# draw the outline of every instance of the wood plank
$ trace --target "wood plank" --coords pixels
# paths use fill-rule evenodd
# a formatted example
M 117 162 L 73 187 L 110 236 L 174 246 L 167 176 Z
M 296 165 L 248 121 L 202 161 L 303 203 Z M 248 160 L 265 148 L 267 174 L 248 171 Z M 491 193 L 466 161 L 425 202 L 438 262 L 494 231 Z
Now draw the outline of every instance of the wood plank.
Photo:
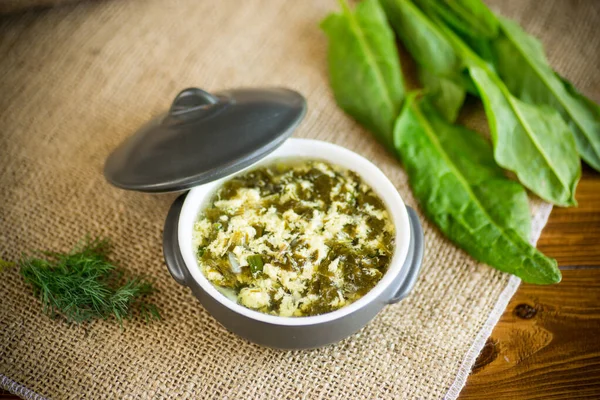
M 544 253 L 557 259 L 560 266 L 600 266 L 600 174 L 592 170 L 588 167 L 584 167 L 582 178 L 577 188 L 576 197 L 579 204 L 576 208 L 567 208 L 555 207 L 538 243 L 538 248 Z
M 564 277 L 562 284 L 551 286 L 522 285 L 510 304 L 479 357 L 460 399 L 557 399 L 600 398 L 600 278 L 600 269 L 573 269 L 563 271 Z
M 557 259 L 563 274 L 563 280 L 559 285 L 541 286 L 522 284 L 496 327 L 479 357 L 459 399 L 557 399 L 600 398 L 600 267 L 600 180 L 600 175 L 586 166 L 575 196 L 580 204 L 577 208 L 555 208 L 537 245 L 544 253 Z

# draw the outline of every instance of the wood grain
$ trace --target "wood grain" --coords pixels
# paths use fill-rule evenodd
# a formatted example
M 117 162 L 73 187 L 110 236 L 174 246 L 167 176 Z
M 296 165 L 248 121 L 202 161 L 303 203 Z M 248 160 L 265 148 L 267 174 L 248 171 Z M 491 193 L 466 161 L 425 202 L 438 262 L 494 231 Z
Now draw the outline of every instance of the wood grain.
M 564 278 L 561 284 L 550 287 L 523 284 L 511 302 L 479 357 L 460 399 L 553 399 L 600 398 L 600 296 L 600 269 L 573 269 L 564 271 Z
M 557 259 L 561 267 L 579 266 L 600 266 L 600 174 L 588 167 L 584 167 L 582 177 L 576 192 L 576 198 L 579 204 L 577 208 L 565 208 L 555 207 L 538 243 L 538 248 L 544 253 Z
M 560 284 L 549 286 L 521 285 L 482 351 L 459 399 L 563 399 L 600 398 L 600 175 L 586 167 L 576 193 L 579 208 L 555 208 L 537 246 L 548 255 L 558 259 L 564 278 Z

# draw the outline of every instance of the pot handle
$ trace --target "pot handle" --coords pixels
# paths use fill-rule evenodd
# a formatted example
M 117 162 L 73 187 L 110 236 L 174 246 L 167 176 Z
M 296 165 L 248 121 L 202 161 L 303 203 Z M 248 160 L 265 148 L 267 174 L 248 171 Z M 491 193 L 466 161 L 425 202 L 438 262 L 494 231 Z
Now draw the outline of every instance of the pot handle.
M 408 272 L 404 280 L 400 283 L 400 287 L 395 291 L 393 297 L 387 301 L 388 304 L 394 304 L 408 296 L 408 295 L 415 285 L 421 268 L 424 250 L 424 237 L 422 227 L 416 212 L 411 207 L 407 206 L 407 210 L 411 229 L 411 237 L 407 257 L 404 265 L 408 264 Z
M 170 208 L 165 222 L 163 234 L 163 253 L 167 268 L 175 281 L 181 285 L 186 286 L 189 276 L 187 268 L 181 254 L 178 239 L 178 222 L 181 209 L 187 193 L 186 193 L 179 196 L 173 203 Z

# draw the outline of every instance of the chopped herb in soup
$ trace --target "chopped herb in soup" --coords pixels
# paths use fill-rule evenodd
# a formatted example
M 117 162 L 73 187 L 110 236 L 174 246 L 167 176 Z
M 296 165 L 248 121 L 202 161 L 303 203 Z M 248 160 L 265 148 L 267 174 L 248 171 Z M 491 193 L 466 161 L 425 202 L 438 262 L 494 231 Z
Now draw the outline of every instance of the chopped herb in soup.
M 394 227 L 382 201 L 353 171 L 318 161 L 299 161 L 295 163 L 278 163 L 252 170 L 227 181 L 217 192 L 194 226 L 194 238 L 198 262 L 203 273 L 218 289 L 244 306 L 265 313 L 281 316 L 310 316 L 330 312 L 356 301 L 376 285 L 389 266 L 394 247 Z

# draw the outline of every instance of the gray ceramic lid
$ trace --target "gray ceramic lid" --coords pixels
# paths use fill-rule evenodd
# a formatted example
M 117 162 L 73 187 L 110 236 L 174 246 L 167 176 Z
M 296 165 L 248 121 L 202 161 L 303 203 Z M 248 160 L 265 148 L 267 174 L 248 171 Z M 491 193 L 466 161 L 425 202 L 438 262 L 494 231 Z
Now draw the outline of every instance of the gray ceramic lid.
M 166 192 L 183 190 L 227 176 L 255 163 L 279 147 L 292 133 L 306 112 L 306 102 L 300 94 L 294 91 L 280 88 L 262 89 L 240 89 L 225 91 L 212 95 L 200 89 L 192 88 L 182 91 L 174 100 L 168 112 L 152 120 L 118 146 L 105 161 L 104 175 L 110 183 L 120 188 L 148 192 Z

